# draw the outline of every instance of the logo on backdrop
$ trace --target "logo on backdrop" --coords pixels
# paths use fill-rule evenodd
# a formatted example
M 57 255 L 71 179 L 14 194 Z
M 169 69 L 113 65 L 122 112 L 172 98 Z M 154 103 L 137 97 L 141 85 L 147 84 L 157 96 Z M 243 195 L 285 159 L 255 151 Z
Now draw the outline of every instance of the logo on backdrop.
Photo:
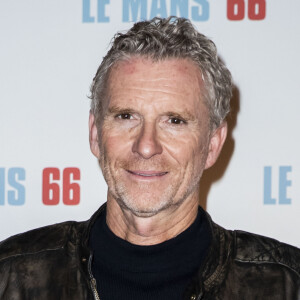
M 291 204 L 292 200 L 291 198 L 288 198 L 289 187 L 292 187 L 292 182 L 290 174 L 292 171 L 292 166 L 279 166 L 279 168 L 273 168 L 270 166 L 264 166 L 264 204 L 270 205 L 281 204 L 285 205 L 287 204 Z M 277 192 L 271 187 L 278 187 Z
M 72 167 L 61 170 L 58 168 L 44 168 L 42 172 L 42 203 L 45 205 L 57 205 L 61 203 L 65 205 L 78 205 L 80 202 L 80 169 Z M 24 168 L 17 167 L 9 168 L 8 169 L 0 168 L 0 206 L 5 205 L 20 206 L 25 204 L 26 198 L 26 172 Z
M 167 17 L 172 15 L 175 16 L 188 18 L 195 22 L 199 22 L 208 21 L 210 17 L 210 0 L 122 0 L 119 8 L 122 12 L 122 22 L 136 22 L 142 20 L 151 19 L 156 16 Z M 247 18 L 250 20 L 263 20 L 266 16 L 266 0 L 227 0 L 227 12 L 223 12 L 229 21 L 240 21 Z M 107 9 L 110 4 L 110 0 L 82 0 L 82 23 L 106 23 L 110 22 L 110 16 Z

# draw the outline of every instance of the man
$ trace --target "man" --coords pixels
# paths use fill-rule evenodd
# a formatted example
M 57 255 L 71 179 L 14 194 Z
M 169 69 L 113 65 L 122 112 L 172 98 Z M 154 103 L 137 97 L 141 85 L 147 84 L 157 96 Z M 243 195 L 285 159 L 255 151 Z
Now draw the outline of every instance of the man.
M 215 163 L 226 139 L 227 127 L 225 119 L 228 112 L 231 95 L 231 75 L 218 57 L 214 43 L 196 31 L 188 20 L 178 18 L 158 19 L 137 23 L 126 33 L 117 35 L 111 48 L 98 69 L 91 88 L 91 110 L 89 122 L 91 152 L 98 158 L 103 174 L 108 186 L 107 201 L 88 222 L 67 222 L 35 230 L 6 240 L 0 245 L 0 299 L 7 299 L 181 299 L 300 299 L 300 250 L 271 239 L 239 231 L 228 231 L 212 222 L 209 215 L 198 206 L 199 182 L 203 171 Z

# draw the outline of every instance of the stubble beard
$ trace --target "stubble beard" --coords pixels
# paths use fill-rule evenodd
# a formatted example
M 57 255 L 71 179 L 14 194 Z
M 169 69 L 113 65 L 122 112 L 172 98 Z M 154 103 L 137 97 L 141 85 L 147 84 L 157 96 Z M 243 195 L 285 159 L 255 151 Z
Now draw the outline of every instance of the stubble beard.
M 125 178 L 127 170 L 146 170 L 167 171 L 169 174 L 172 169 L 171 164 L 166 162 L 162 157 L 153 157 L 149 159 L 145 159 L 134 155 L 127 158 L 118 160 L 114 162 L 111 161 L 104 147 L 101 147 L 102 153 L 99 160 L 103 175 L 108 185 L 108 201 L 112 198 L 116 201 L 122 209 L 128 210 L 138 217 L 149 217 L 155 215 L 161 211 L 169 208 L 172 204 L 179 184 L 177 184 L 172 180 L 168 186 L 162 190 L 156 185 L 152 183 L 132 181 L 131 185 L 128 180 Z M 154 187 L 160 190 L 158 191 L 154 191 Z M 131 176 L 129 172 L 127 176 Z M 168 174 L 164 176 L 172 176 Z
M 119 174 L 125 170 L 144 169 L 145 171 L 150 164 L 152 168 L 156 166 L 162 170 L 168 170 L 170 174 L 165 176 L 171 176 L 176 173 L 171 167 L 160 159 L 150 162 L 140 158 L 136 158 L 123 161 L 118 161 L 115 168 L 115 173 L 112 169 L 112 165 L 107 155 L 103 155 L 103 160 L 99 161 L 103 174 L 108 186 L 108 194 L 118 203 L 121 208 L 129 211 L 136 216 L 141 217 L 150 217 L 155 215 L 162 211 L 170 209 L 172 207 L 175 209 L 192 193 L 199 184 L 202 173 L 192 177 L 192 179 L 186 189 L 180 192 L 180 187 L 181 183 L 184 178 L 174 178 L 167 187 L 159 191 L 153 191 L 153 184 L 144 182 L 142 183 L 133 182 L 132 188 L 121 179 L 124 174 Z

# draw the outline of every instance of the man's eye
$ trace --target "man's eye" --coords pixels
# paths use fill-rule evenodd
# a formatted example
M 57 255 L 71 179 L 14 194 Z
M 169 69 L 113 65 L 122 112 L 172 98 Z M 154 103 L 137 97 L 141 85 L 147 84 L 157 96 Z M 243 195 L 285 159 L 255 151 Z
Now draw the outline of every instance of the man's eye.
M 173 117 L 175 118 L 170 118 L 169 121 L 169 123 L 176 125 L 181 125 L 186 123 L 185 121 L 179 118 L 177 118 Z
M 127 120 L 133 119 L 133 116 L 131 114 L 127 113 L 122 113 L 124 114 L 120 114 L 116 116 L 118 119 Z

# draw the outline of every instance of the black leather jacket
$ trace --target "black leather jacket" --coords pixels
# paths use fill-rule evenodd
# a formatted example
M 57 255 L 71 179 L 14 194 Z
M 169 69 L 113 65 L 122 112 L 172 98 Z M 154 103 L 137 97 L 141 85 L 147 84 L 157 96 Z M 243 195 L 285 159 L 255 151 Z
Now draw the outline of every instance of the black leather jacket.
M 99 214 L 105 213 L 105 204 L 93 216 L 88 222 L 66 222 L 30 231 L 10 238 L 0 243 L 0 300 L 75 300 L 83 299 L 92 300 L 99 299 L 95 291 L 94 281 L 90 270 L 92 259 L 87 244 L 91 226 Z M 205 261 L 200 269 L 197 278 L 192 279 L 184 298 L 192 300 L 211 299 L 233 300 L 238 299 L 290 300 L 300 299 L 300 249 L 284 244 L 272 239 L 240 231 L 229 231 L 224 229 L 211 221 L 210 216 L 206 214 L 212 229 L 212 243 Z

